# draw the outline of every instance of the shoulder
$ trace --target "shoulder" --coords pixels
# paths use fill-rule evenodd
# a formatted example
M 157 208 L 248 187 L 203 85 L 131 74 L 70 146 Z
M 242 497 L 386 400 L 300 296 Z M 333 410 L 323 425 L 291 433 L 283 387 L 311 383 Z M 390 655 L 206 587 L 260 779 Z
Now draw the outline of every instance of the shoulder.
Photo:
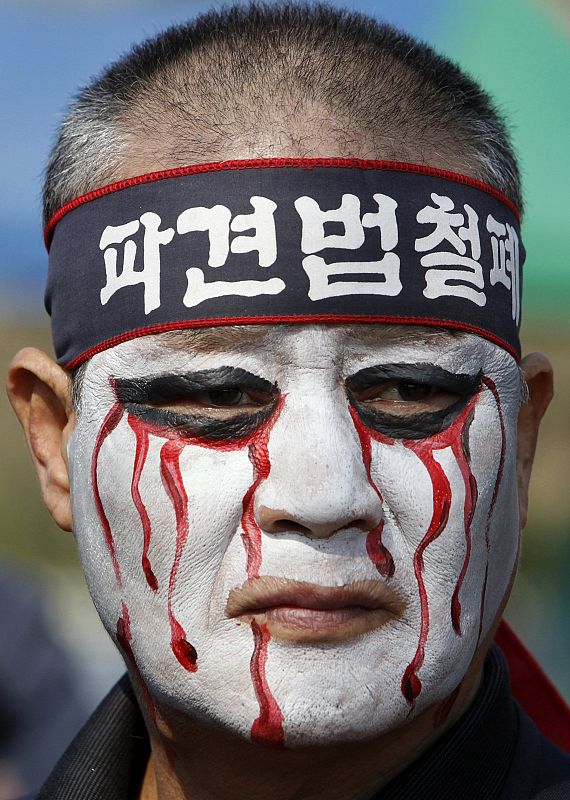
M 568 800 L 570 796 L 570 754 L 563 751 L 542 734 L 531 719 L 517 706 L 519 729 L 516 748 L 507 780 L 501 800 Z

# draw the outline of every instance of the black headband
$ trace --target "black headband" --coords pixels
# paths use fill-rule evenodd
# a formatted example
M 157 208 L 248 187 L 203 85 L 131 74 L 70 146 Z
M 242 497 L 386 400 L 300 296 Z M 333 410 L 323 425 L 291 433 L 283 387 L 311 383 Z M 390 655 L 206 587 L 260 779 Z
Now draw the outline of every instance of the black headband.
M 520 269 L 524 260 L 517 209 L 507 197 L 488 185 L 462 175 L 415 164 L 351 159 L 256 159 L 189 166 L 132 178 L 97 190 L 71 201 L 56 213 L 46 227 L 46 243 L 50 251 L 46 307 L 51 316 L 55 350 L 59 363 L 71 369 L 99 351 L 138 336 L 181 328 L 264 323 L 398 323 L 444 327 L 472 332 L 487 338 L 518 358 L 521 290 Z

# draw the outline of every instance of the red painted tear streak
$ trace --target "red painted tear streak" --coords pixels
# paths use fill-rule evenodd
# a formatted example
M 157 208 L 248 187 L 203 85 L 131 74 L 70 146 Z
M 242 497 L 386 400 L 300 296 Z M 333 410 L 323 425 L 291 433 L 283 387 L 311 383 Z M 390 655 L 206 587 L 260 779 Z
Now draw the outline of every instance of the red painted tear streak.
M 482 382 L 491 392 L 495 401 L 499 418 L 501 435 L 501 449 L 498 468 L 492 497 L 487 518 L 485 530 L 485 537 L 487 553 L 487 561 L 481 595 L 480 610 L 480 619 L 478 637 L 478 644 L 481 639 L 485 608 L 488 572 L 488 559 L 490 548 L 490 528 L 504 471 L 506 448 L 506 437 L 503 412 L 500 398 L 495 382 L 489 377 L 484 375 Z
M 269 688 L 265 672 L 268 646 L 270 639 L 270 634 L 265 625 L 260 625 L 253 619 L 251 626 L 254 638 L 254 649 L 250 663 L 250 669 L 253 686 L 261 713 L 252 725 L 251 734 L 252 740 L 263 744 L 279 747 L 284 747 L 283 715 Z
M 386 547 L 382 542 L 382 536 L 384 525 L 384 520 L 382 519 L 379 524 L 367 534 L 366 543 L 366 547 L 369 558 L 380 574 L 384 577 L 393 577 L 395 570 L 395 565 L 392 556 Z
M 433 721 L 434 727 L 440 727 L 446 722 L 459 694 L 461 687 L 461 682 L 437 707 L 435 712 Z
M 488 575 L 488 558 L 487 563 L 485 568 L 485 572 L 484 579 L 481 592 L 480 607 L 480 617 L 478 634 L 477 645 L 478 646 L 481 639 L 483 625 L 485 606 L 486 595 Z
M 168 592 L 168 613 L 171 630 L 171 647 L 174 654 L 182 666 L 190 672 L 195 672 L 197 668 L 197 654 L 195 648 L 188 642 L 184 629 L 175 617 L 172 606 L 173 595 L 175 590 L 178 570 L 183 552 L 188 536 L 189 527 L 188 518 L 188 501 L 181 474 L 179 461 L 181 453 L 185 446 L 185 442 L 173 440 L 165 443 L 161 449 L 160 456 L 160 467 L 163 483 L 172 503 L 175 514 L 177 531 L 175 555 L 170 573 Z
M 117 621 L 116 634 L 118 643 L 128 660 L 138 681 L 146 704 L 152 719 L 156 724 L 157 713 L 155 704 L 148 688 L 141 674 L 132 649 L 132 638 L 129 613 L 126 605 L 123 600 L 121 615 Z
M 482 382 L 492 393 L 495 401 L 499 418 L 501 434 L 501 449 L 498 469 L 487 521 L 485 533 L 487 549 L 489 550 L 490 545 L 489 536 L 490 526 L 503 476 L 506 450 L 506 437 L 503 412 L 499 394 L 495 384 L 491 378 L 484 376 Z
M 379 573 L 384 577 L 393 577 L 395 569 L 395 565 L 391 554 L 382 541 L 382 536 L 384 525 L 384 519 L 381 519 L 378 525 L 367 533 L 366 548 L 368 556 Z M 359 438 L 364 466 L 366 471 L 367 479 L 370 485 L 379 498 L 382 505 L 384 501 L 381 492 L 372 479 L 371 472 L 372 453 L 371 444 L 371 435 L 358 416 L 354 408 L 349 405 L 349 411 Z M 393 444 L 393 439 L 388 442 Z
M 462 567 L 453 593 L 451 605 L 452 624 L 456 634 L 461 636 L 461 604 L 459 598 L 459 593 L 469 566 L 472 546 L 471 528 L 478 497 L 478 491 L 476 479 L 471 470 L 465 440 L 465 435 L 468 430 L 472 416 L 466 418 L 461 432 L 461 436 L 452 443 L 452 450 L 455 456 L 463 478 L 465 491 L 464 508 L 464 525 L 466 545 L 466 551 Z
M 121 575 L 116 553 L 113 536 L 110 524 L 106 515 L 101 498 L 98 483 L 98 463 L 100 451 L 105 440 L 115 429 L 121 420 L 123 413 L 123 407 L 117 400 L 105 417 L 97 436 L 92 456 L 91 465 L 91 476 L 96 508 L 102 528 L 104 532 L 107 545 L 112 561 L 116 580 L 118 585 L 122 585 Z
M 413 559 L 414 571 L 419 590 L 421 618 L 419 640 L 414 657 L 404 672 L 401 683 L 401 691 L 408 703 L 413 706 L 416 699 L 421 692 L 422 684 L 417 674 L 424 661 L 425 649 L 429 631 L 429 607 L 427 593 L 423 576 L 424 562 L 423 558 L 425 550 L 442 533 L 446 526 L 451 505 L 451 488 L 448 480 L 441 466 L 433 457 L 433 443 L 429 440 L 424 441 L 406 441 L 405 445 L 414 451 L 426 468 L 431 478 L 433 493 L 433 514 L 427 531 L 416 550 Z
M 253 517 L 253 496 L 259 482 L 267 477 L 270 467 L 267 452 L 267 446 L 269 434 L 286 397 L 282 395 L 271 418 L 263 428 L 251 434 L 229 441 L 215 441 L 155 425 L 129 414 L 129 422 L 136 435 L 137 447 L 131 485 L 131 492 L 143 526 L 144 543 L 142 564 L 147 580 L 153 589 L 158 585 L 148 559 L 148 549 L 152 532 L 149 518 L 140 496 L 139 483 L 148 451 L 148 439 L 150 434 L 166 439 L 160 454 L 160 468 L 162 480 L 175 512 L 177 533 L 175 554 L 169 578 L 168 599 L 168 611 L 171 630 L 171 647 L 178 661 L 190 672 L 197 671 L 197 654 L 195 649 L 187 640 L 185 631 L 173 612 L 172 602 L 176 586 L 179 566 L 189 533 L 188 510 L 188 501 L 180 469 L 179 459 L 182 451 L 188 444 L 212 450 L 228 452 L 250 447 L 250 457 L 254 464 L 254 487 L 248 490 L 249 497 L 247 522 L 252 539 L 255 543 L 255 521 Z M 244 497 L 244 517 L 246 511 Z
M 465 497 L 464 516 L 467 547 L 465 558 L 453 596 L 457 603 L 452 603 L 452 624 L 457 633 L 460 633 L 460 606 L 457 596 L 469 563 L 471 547 L 470 527 L 474 512 L 477 497 L 475 479 L 470 470 L 466 449 L 466 433 L 471 420 L 478 393 L 476 393 L 453 423 L 447 428 L 434 436 L 424 440 L 404 440 L 403 444 L 414 452 L 426 466 L 432 483 L 433 501 L 433 514 L 428 530 L 414 553 L 414 570 L 420 595 L 421 620 L 419 641 L 414 657 L 404 672 L 401 685 L 402 693 L 412 707 L 421 690 L 421 682 L 417 673 L 423 662 L 426 642 L 429 631 L 429 606 L 423 576 L 423 555 L 426 549 L 443 531 L 447 523 L 452 497 L 451 486 L 441 466 L 433 457 L 434 451 L 450 447 L 458 461 L 465 483 Z
M 148 555 L 151 539 L 152 530 L 149 516 L 140 494 L 140 478 L 147 458 L 149 446 L 149 434 L 147 428 L 135 417 L 129 414 L 128 421 L 136 436 L 136 448 L 131 485 L 131 494 L 136 508 L 139 514 L 143 530 L 143 538 L 142 567 L 148 584 L 155 592 L 158 588 L 158 582 L 152 569 Z
M 268 451 L 269 437 L 282 409 L 285 399 L 285 395 L 281 396 L 271 417 L 260 430 L 256 432 L 249 444 L 249 457 L 253 467 L 253 481 L 244 495 L 242 502 L 242 538 L 246 553 L 246 571 L 249 579 L 258 577 L 262 559 L 261 546 L 261 531 L 255 517 L 254 507 L 255 493 L 261 483 L 268 478 L 271 467 Z
M 249 457 L 253 467 L 253 480 L 242 500 L 242 535 L 246 556 L 246 572 L 249 579 L 258 578 L 262 560 L 262 533 L 255 517 L 255 494 L 260 484 L 268 477 L 271 467 L 268 450 L 269 437 L 284 405 L 286 395 L 282 395 L 279 400 L 271 417 L 253 436 L 249 444 Z M 254 641 L 254 649 L 250 664 L 250 669 L 253 686 L 259 707 L 259 715 L 253 722 L 250 735 L 252 740 L 275 746 L 284 746 L 283 715 L 269 688 L 265 672 L 270 635 L 265 625 L 260 626 L 253 619 L 251 625 Z
M 475 480 L 471 473 L 463 439 L 471 419 L 478 394 L 475 394 L 453 423 L 443 431 L 423 440 L 402 439 L 401 444 L 414 452 L 426 467 L 432 483 L 433 509 L 431 521 L 413 556 L 413 564 L 420 600 L 420 631 L 416 651 L 412 660 L 405 669 L 401 683 L 401 692 L 412 708 L 423 686 L 417 673 L 423 664 L 430 623 L 428 598 L 423 576 L 424 566 L 424 554 L 429 545 L 442 533 L 447 524 L 452 498 L 451 487 L 443 469 L 433 456 L 434 451 L 451 447 L 458 461 L 466 486 L 466 499 L 464 517 L 469 529 L 474 512 L 477 497 Z M 370 439 L 389 446 L 395 445 L 396 440 L 364 426 L 359 419 L 354 408 L 349 408 L 363 448 L 363 460 L 368 472 L 371 458 Z M 458 593 L 469 563 L 471 539 L 466 529 L 467 552 L 456 589 Z M 460 607 L 457 600 L 455 608 L 456 619 L 454 623 L 452 607 L 452 621 L 459 629 L 460 617 Z
M 246 571 L 249 579 L 258 577 L 261 564 L 262 555 L 261 550 L 261 531 L 255 519 L 254 508 L 254 495 L 260 483 L 268 477 L 270 470 L 270 463 L 267 451 L 268 432 L 260 441 L 253 441 L 249 446 L 249 458 L 253 466 L 254 474 L 254 479 L 243 498 L 242 505 L 242 539 L 244 543 L 246 554 Z

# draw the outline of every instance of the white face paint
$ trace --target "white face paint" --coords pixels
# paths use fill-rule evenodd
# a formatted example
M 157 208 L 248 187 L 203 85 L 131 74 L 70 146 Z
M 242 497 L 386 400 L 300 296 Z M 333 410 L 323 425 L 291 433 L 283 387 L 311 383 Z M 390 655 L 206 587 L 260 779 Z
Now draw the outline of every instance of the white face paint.
M 175 707 L 192 717 L 218 723 L 242 736 L 294 746 L 373 737 L 396 727 L 438 702 L 442 714 L 500 608 L 517 559 L 519 532 L 515 469 L 515 425 L 520 395 L 519 369 L 507 353 L 479 337 L 387 332 L 337 326 L 278 326 L 235 333 L 234 344 L 204 350 L 196 333 L 191 347 L 174 346 L 171 335 L 138 338 L 94 356 L 85 371 L 80 414 L 70 450 L 75 531 L 90 590 L 106 628 L 121 646 L 136 680 L 146 687 L 148 703 Z

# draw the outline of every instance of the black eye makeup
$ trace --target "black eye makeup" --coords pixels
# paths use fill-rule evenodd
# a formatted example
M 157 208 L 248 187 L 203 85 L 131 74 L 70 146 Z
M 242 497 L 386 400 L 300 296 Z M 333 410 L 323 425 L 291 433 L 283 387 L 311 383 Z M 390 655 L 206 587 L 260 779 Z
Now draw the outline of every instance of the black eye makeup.
M 429 363 L 377 365 L 363 369 L 346 379 L 345 384 L 350 401 L 365 425 L 389 437 L 397 439 L 419 439 L 434 435 L 448 427 L 463 409 L 481 384 L 482 371 L 475 374 L 455 373 Z
M 223 366 L 215 369 L 197 371 L 185 374 L 165 374 L 129 379 L 115 378 L 114 385 L 117 398 L 129 412 L 155 427 L 177 431 L 181 436 L 198 437 L 221 441 L 244 437 L 251 433 L 269 418 L 275 407 L 279 393 L 277 385 L 238 367 Z

